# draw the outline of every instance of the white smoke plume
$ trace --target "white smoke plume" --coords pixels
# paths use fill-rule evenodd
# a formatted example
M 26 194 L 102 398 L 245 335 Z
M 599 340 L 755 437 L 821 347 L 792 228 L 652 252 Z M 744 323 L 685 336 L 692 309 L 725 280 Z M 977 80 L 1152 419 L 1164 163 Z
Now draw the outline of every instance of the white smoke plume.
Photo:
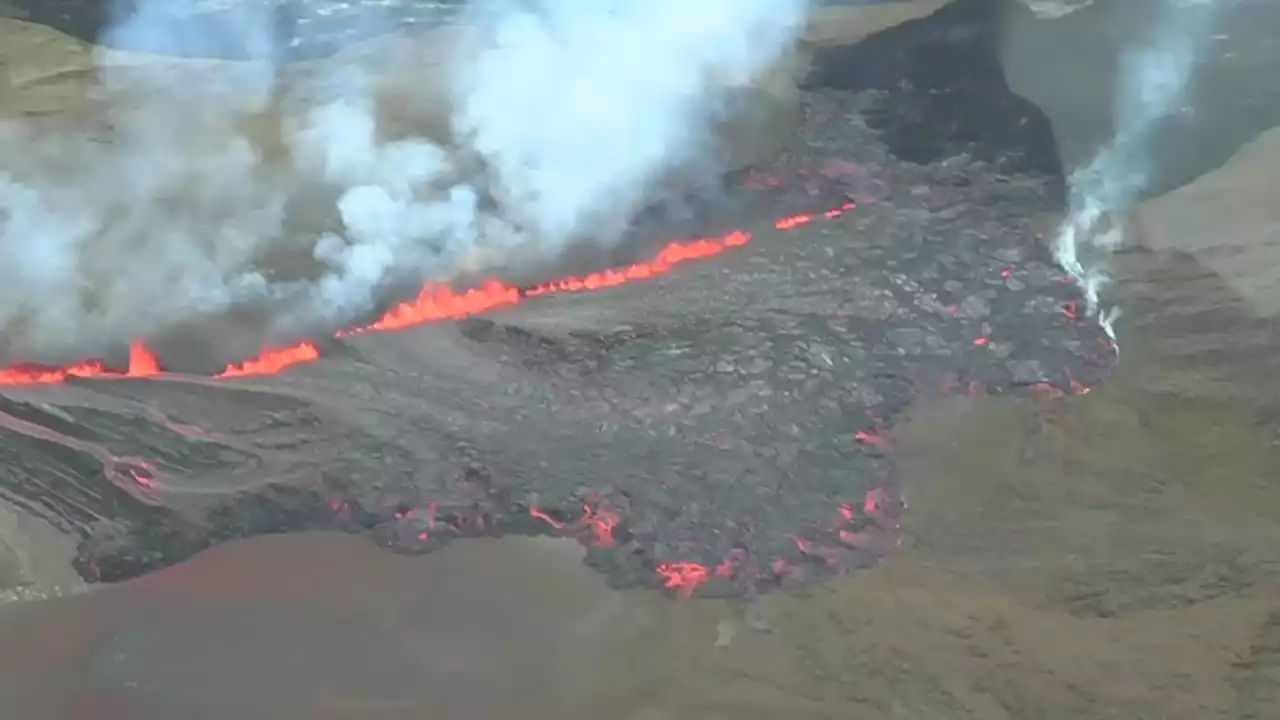
M 286 62 L 273 3 L 239 0 L 230 21 L 213 25 L 174 21 L 197 11 L 202 0 L 140 0 L 108 30 L 108 44 L 185 51 L 243 47 L 260 60 L 238 63 L 136 59 L 105 51 L 99 66 L 104 121 L 97 129 L 0 126 L 0 360 L 53 359 L 102 351 L 186 322 L 247 307 L 268 309 L 277 335 L 320 323 L 333 326 L 368 314 L 393 282 L 442 280 L 499 266 L 552 260 L 571 243 L 589 237 L 611 242 L 667 171 L 705 158 L 711 126 L 721 118 L 721 88 L 758 76 L 788 50 L 808 8 L 805 0 L 474 0 L 461 22 L 466 40 L 452 44 L 443 65 L 423 68 L 421 107 L 447 116 L 447 127 L 385 127 L 377 90 L 387 70 L 412 78 L 414 70 L 377 63 L 314 63 L 301 70 Z M 401 92 L 414 93 L 415 82 L 400 82 Z
M 1105 218 L 1132 205 L 1149 186 L 1153 157 L 1152 136 L 1160 121 L 1177 112 L 1190 112 L 1185 100 L 1189 82 L 1211 34 L 1216 9 L 1231 0 L 1164 0 L 1161 15 L 1152 22 L 1152 34 L 1122 55 L 1114 102 L 1114 137 L 1087 164 L 1075 170 L 1069 178 L 1069 211 L 1056 240 L 1055 251 L 1059 264 L 1076 279 L 1085 293 L 1088 314 L 1095 317 L 1115 341 L 1114 323 L 1121 313 L 1117 307 L 1100 309 L 1100 292 L 1110 280 L 1106 260 L 1124 241 L 1119 225 L 1103 228 Z

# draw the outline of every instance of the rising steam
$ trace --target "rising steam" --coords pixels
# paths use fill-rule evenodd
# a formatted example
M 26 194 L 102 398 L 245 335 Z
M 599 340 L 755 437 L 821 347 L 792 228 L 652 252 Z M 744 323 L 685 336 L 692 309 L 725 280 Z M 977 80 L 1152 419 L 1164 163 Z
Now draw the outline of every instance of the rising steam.
M 141 0 L 107 32 L 112 45 L 188 51 L 225 45 L 264 59 L 241 63 L 164 60 L 102 52 L 98 63 L 105 119 L 95 128 L 0 127 L 0 361 L 101 351 L 196 319 L 247 307 L 268 312 L 275 334 L 298 332 L 310 323 L 339 324 L 371 311 L 392 283 L 452 278 L 501 266 L 547 262 L 584 237 L 610 243 L 666 172 L 707 157 L 709 131 L 721 113 L 721 89 L 756 77 L 787 50 L 807 8 L 805 0 L 474 0 L 440 64 L 421 67 L 421 82 L 400 83 L 400 106 L 417 108 L 400 128 L 388 128 L 379 104 L 386 73 L 413 78 L 415 69 L 372 61 L 295 66 L 278 60 L 285 50 L 271 3 L 241 2 L 229 21 L 191 33 L 192 23 L 174 23 L 201 0 Z
M 1070 177 L 1069 213 L 1058 234 L 1055 250 L 1058 261 L 1080 284 L 1087 300 L 1088 314 L 1096 317 L 1114 341 L 1114 322 L 1120 315 L 1118 308 L 1101 309 L 1099 291 L 1108 283 L 1107 258 L 1124 242 L 1119 225 L 1103 226 L 1110 215 L 1131 206 L 1149 186 L 1153 155 L 1160 150 L 1152 146 L 1152 135 L 1159 122 L 1175 112 L 1183 111 L 1188 83 L 1198 60 L 1210 36 L 1215 9 L 1231 0 L 1165 0 L 1162 14 L 1154 23 L 1151 36 L 1122 56 L 1114 103 L 1114 138 L 1087 164 L 1075 170 Z

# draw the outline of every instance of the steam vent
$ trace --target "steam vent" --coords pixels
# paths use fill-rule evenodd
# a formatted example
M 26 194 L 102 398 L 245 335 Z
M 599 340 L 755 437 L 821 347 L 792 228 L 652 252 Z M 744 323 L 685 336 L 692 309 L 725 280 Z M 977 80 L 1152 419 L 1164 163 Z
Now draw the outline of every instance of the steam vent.
M 716 138 L 726 172 L 712 181 L 673 181 L 633 221 L 623 243 L 607 252 L 574 251 L 552 271 L 406 290 L 354 327 L 279 338 L 219 357 L 245 343 L 236 320 L 174 330 L 102 351 L 103 360 L 13 357 L 0 376 L 0 495 L 78 539 L 75 569 L 88 581 L 119 582 L 177 562 L 231 538 L 314 529 L 345 529 L 398 553 L 425 553 L 475 536 L 565 534 L 588 546 L 587 562 L 619 586 L 649 586 L 682 596 L 731 596 L 803 585 L 871 566 L 896 548 L 907 508 L 896 485 L 892 429 L 922 397 L 951 394 L 1034 394 L 1062 402 L 1101 383 L 1117 361 L 1115 348 L 1049 250 L 1042 219 L 1063 209 L 1063 173 L 1048 120 L 1008 88 L 997 58 L 998 24 L 992 2 L 882 2 L 883 12 L 911 17 L 840 34 L 841 5 L 814 10 L 808 36 L 787 67 L 739 94 Z M 27 19 L 91 38 L 102 21 L 74 3 L 33 3 Z M 317 46 L 289 45 L 316 63 L 346 40 L 328 33 Z

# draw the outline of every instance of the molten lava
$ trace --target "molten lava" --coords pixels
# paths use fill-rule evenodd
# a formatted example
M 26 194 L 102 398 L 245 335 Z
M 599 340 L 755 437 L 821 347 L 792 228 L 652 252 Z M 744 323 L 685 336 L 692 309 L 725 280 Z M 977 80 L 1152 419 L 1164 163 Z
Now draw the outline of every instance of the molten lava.
M 237 364 L 231 364 L 215 377 L 225 378 L 255 375 L 274 374 L 290 366 L 315 360 L 320 357 L 319 352 L 315 345 L 309 342 L 302 342 L 297 345 L 285 348 L 263 350 L 257 357 L 245 360 Z
M 529 508 L 529 515 L 546 523 L 555 530 L 564 535 L 576 536 L 594 546 L 601 547 L 611 547 L 615 544 L 614 531 L 620 519 L 615 512 L 585 504 L 582 516 L 574 522 L 564 522 L 556 519 L 536 506 Z
M 158 361 L 152 352 L 140 341 L 135 341 L 130 345 L 128 365 L 124 371 L 108 369 L 101 359 L 85 359 L 67 366 L 55 367 L 33 364 L 22 364 L 0 369 L 0 385 L 24 385 L 61 383 L 69 377 L 128 377 L 139 378 L 153 376 L 160 372 Z
M 160 370 L 158 361 L 154 354 L 140 341 L 135 341 L 130 345 L 128 367 L 126 374 L 131 377 L 148 377 L 158 374 Z
M 667 243 L 652 260 L 614 269 L 552 281 L 524 291 L 492 279 L 462 293 L 434 283 L 426 283 L 415 298 L 398 303 L 373 322 L 365 326 L 337 331 L 336 337 L 365 332 L 398 330 L 429 322 L 461 318 L 520 302 L 521 297 L 602 289 L 667 273 L 680 264 L 717 255 L 748 243 L 751 235 L 739 229 L 717 238 Z M 128 366 L 125 370 L 111 369 L 100 359 L 87 359 L 62 367 L 22 364 L 0 369 L 0 385 L 58 384 L 70 377 L 89 378 L 139 378 L 153 376 L 161 372 L 158 360 L 142 341 L 135 341 L 130 347 Z M 231 364 L 214 377 L 227 378 L 276 374 L 289 367 L 318 360 L 321 354 L 315 343 L 305 341 L 289 347 L 264 349 L 255 357 Z M 773 224 L 776 230 L 788 230 L 813 222 L 814 215 L 802 214 L 780 219 Z M 823 213 L 823 218 L 835 218 L 854 208 L 854 203 L 848 202 Z

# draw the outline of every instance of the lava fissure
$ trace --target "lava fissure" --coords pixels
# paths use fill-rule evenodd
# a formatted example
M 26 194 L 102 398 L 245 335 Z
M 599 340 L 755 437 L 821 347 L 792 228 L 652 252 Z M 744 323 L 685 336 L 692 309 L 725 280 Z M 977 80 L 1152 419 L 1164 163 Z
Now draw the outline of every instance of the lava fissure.
M 399 330 L 426 323 L 459 319 L 518 303 L 524 298 L 557 293 L 572 293 L 598 290 L 647 279 L 670 272 L 678 265 L 718 255 L 728 250 L 746 245 L 752 237 L 746 230 L 736 230 L 715 238 L 704 238 L 667 243 L 651 260 L 574 277 L 555 280 L 530 288 L 520 288 L 491 280 L 461 292 L 437 283 L 425 283 L 415 298 L 396 303 L 370 324 L 335 331 L 334 336 L 339 337 L 360 333 Z M 158 359 L 142 340 L 136 340 L 129 346 L 128 365 L 122 370 L 108 368 L 102 359 L 92 358 L 57 367 L 26 363 L 0 369 L 0 386 L 48 385 L 61 383 L 72 377 L 113 379 L 154 377 L 163 372 Z M 315 361 L 322 357 L 317 344 L 311 341 L 302 341 L 290 346 L 264 349 L 257 356 L 230 364 L 212 377 L 227 378 L 276 374 L 292 366 Z M 781 231 L 795 229 L 818 218 L 835 219 L 856 206 L 851 201 L 817 214 L 798 214 L 775 220 L 774 229 Z
M 40 473 L 76 475 L 89 493 L 107 476 L 121 489 L 118 505 L 88 503 L 101 516 L 126 517 L 120 525 L 83 524 L 78 568 L 90 580 L 121 581 L 178 561 L 203 548 L 233 537 L 311 528 L 368 533 L 383 547 L 411 553 L 434 551 L 455 539 L 508 534 L 564 536 L 588 546 L 587 562 L 621 586 L 648 584 L 682 597 L 735 595 L 803 584 L 873 565 L 900 544 L 904 505 L 894 474 L 893 426 L 914 400 L 927 395 L 1028 393 L 1054 398 L 1086 392 L 1114 362 L 1114 349 L 1077 309 L 1078 294 L 1019 231 L 984 215 L 991 202 L 973 202 L 969 222 L 1005 229 L 992 236 L 953 232 L 952 224 L 903 213 L 864 213 L 857 232 L 823 233 L 825 241 L 776 244 L 779 257 L 762 257 L 748 297 L 737 282 L 712 295 L 693 282 L 663 289 L 674 304 L 705 303 L 705 316 L 646 331 L 645 343 L 600 346 L 610 362 L 589 384 L 609 401 L 586 405 L 560 365 L 578 362 L 577 353 L 555 354 L 556 382 L 525 372 L 508 390 L 521 396 L 490 407 L 483 386 L 470 419 L 496 431 L 467 446 L 460 474 L 438 473 L 455 455 L 415 407 L 395 422 L 428 423 L 402 432 L 391 424 L 370 430 L 336 417 L 312 424 L 307 410 L 246 402 L 224 418 L 227 392 L 259 393 L 248 387 L 210 391 L 207 383 L 117 385 L 94 402 L 165 402 L 175 416 L 199 417 L 213 438 L 253 428 L 247 462 L 181 472 L 155 440 L 116 449 L 115 455 L 153 455 L 154 464 L 117 464 L 90 450 L 73 474 L 42 454 L 69 448 L 32 448 L 0 486 L 20 499 L 41 498 Z M 642 280 L 749 243 L 751 235 L 741 230 L 715 238 L 671 243 L 645 262 L 523 289 L 492 280 L 462 292 L 431 284 L 363 326 L 337 331 L 336 336 L 397 330 L 433 321 L 459 320 L 541 295 L 585 292 Z M 80 377 L 153 377 L 164 370 L 144 342 L 135 342 L 125 371 L 90 360 L 64 368 L 19 367 L 0 372 L 0 384 L 47 384 Z M 474 318 L 461 324 L 463 339 L 495 345 L 476 360 L 526 372 L 530 365 L 506 350 L 532 341 L 523 327 Z M 218 379 L 270 374 L 321 358 L 323 341 L 270 350 L 225 367 Z M 249 474 L 274 480 L 216 498 L 182 495 L 183 482 L 208 483 Z M 843 193 L 829 211 L 789 216 L 772 223 L 780 232 L 843 216 L 853 205 Z M 547 430 L 536 421 L 570 402 L 584 424 Z M 297 465 L 302 449 L 314 449 L 319 482 Z M 83 497 L 65 492 L 49 501 L 58 509 Z M 282 446 L 258 434 L 261 427 L 280 428 Z M 579 481 L 598 479 L 589 493 Z M 149 421 L 169 427 L 168 415 Z

